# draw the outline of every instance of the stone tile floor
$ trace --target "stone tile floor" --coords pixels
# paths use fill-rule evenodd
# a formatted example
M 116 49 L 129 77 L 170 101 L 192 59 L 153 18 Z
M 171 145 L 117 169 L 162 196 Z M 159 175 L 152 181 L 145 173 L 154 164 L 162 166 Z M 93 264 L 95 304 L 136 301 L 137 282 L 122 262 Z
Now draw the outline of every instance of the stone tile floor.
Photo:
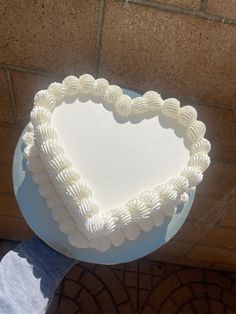
M 58 288 L 54 299 L 47 312 L 49 314 L 69 314 L 73 313 L 86 314 L 105 313 L 136 314 L 140 313 L 145 314 L 153 313 L 170 314 L 174 313 L 185 314 L 204 314 L 208 313 L 215 314 L 231 314 L 236 313 L 236 274 L 178 265 L 149 260 L 148 256 L 144 258 L 130 263 L 111 266 L 106 266 L 84 263 L 79 263 L 72 268 Z M 16 245 L 16 242 L 6 241 L 0 241 L 0 258 Z

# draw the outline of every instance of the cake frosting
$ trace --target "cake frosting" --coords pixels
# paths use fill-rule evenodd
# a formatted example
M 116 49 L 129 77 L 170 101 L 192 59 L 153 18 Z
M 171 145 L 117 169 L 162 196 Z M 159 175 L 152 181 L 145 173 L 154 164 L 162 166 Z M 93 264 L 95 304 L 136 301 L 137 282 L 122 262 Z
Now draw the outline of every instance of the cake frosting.
M 154 91 L 148 91 L 143 96 L 131 99 L 128 95 L 124 95 L 122 90 L 119 86 L 111 85 L 103 78 L 95 79 L 90 75 L 86 74 L 79 77 L 71 76 L 66 77 L 62 83 L 52 83 L 47 90 L 40 91 L 35 95 L 33 108 L 30 117 L 31 121 L 24 136 L 25 147 L 24 155 L 28 162 L 28 167 L 32 174 L 33 181 L 38 185 L 40 195 L 46 200 L 48 208 L 52 211 L 52 218 L 58 222 L 60 230 L 66 234 L 70 243 L 79 248 L 93 248 L 103 252 L 112 246 L 121 246 L 125 240 L 136 240 L 142 231 L 147 232 L 162 225 L 166 217 L 171 217 L 175 214 L 177 205 L 188 200 L 187 192 L 197 186 L 203 180 L 203 173 L 208 167 L 210 163 L 209 153 L 211 146 L 208 140 L 204 138 L 206 128 L 203 122 L 197 120 L 197 111 L 191 106 L 180 107 L 180 103 L 177 99 L 171 98 L 163 100 L 160 94 Z M 189 144 L 189 159 L 187 165 L 178 173 L 167 181 L 143 192 L 135 197 L 130 199 L 124 204 L 116 208 L 103 209 L 97 203 L 88 182 L 85 182 L 64 149 L 56 130 L 51 123 L 54 109 L 58 106 L 68 97 L 78 97 L 85 94 L 88 98 L 96 96 L 100 98 L 102 102 L 109 103 L 119 116 L 125 117 L 141 115 L 149 112 L 158 116 L 162 115 L 175 120 L 184 130 L 184 138 Z

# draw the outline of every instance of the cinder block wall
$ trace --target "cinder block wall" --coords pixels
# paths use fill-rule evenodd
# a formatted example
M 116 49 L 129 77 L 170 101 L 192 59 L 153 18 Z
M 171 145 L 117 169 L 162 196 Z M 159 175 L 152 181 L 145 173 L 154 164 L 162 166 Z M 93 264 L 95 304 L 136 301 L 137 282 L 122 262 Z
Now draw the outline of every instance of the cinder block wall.
M 37 90 L 46 88 L 53 81 L 60 80 L 67 74 L 91 73 L 97 77 L 106 77 L 111 82 L 142 92 L 152 88 L 158 91 L 165 97 L 177 97 L 185 104 L 194 104 L 199 112 L 199 118 L 206 123 L 208 128 L 206 137 L 212 142 L 212 165 L 206 173 L 205 180 L 198 188 L 195 202 L 187 221 L 178 235 L 165 246 L 149 257 L 154 259 L 221 269 L 236 269 L 236 127 L 235 103 L 236 77 L 236 5 L 234 0 L 164 0 L 160 1 L 134 0 L 127 1 L 115 0 L 70 0 L 65 2 L 57 1 L 1 1 L 0 20 L 0 166 L 0 237 L 6 239 L 25 239 L 33 234 L 21 216 L 13 194 L 11 172 L 13 153 L 18 138 L 28 120 L 34 94 Z

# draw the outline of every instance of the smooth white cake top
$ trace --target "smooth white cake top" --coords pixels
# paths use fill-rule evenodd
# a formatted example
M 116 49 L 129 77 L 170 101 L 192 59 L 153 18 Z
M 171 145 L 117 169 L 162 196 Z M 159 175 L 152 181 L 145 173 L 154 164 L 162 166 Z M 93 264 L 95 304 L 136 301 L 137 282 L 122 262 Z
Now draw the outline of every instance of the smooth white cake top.
M 176 136 L 173 129 L 161 126 L 168 123 L 169 118 L 163 118 L 160 125 L 159 117 L 154 116 L 148 119 L 144 119 L 139 122 L 115 118 L 112 111 L 108 111 L 102 104 L 96 103 L 90 100 L 85 102 L 77 100 L 72 103 L 65 103 L 55 108 L 52 118 L 52 124 L 55 128 L 62 144 L 65 150 L 83 179 L 89 183 L 98 204 L 103 208 L 112 208 L 120 206 L 126 202 L 131 198 L 135 197 L 145 190 L 153 188 L 156 185 L 167 181 L 187 165 L 189 157 L 189 152 L 183 143 L 183 138 Z M 174 127 L 178 129 L 177 122 Z
M 181 107 L 178 100 L 172 98 L 163 100 L 157 92 L 152 91 L 146 92 L 143 96 L 132 99 L 123 93 L 119 86 L 111 85 L 104 79 L 94 79 L 90 74 L 78 77 L 70 76 L 65 79 L 62 84 L 52 83 L 47 90 L 38 92 L 35 97 L 35 104 L 31 114 L 32 124 L 24 137 L 26 147 L 24 152 L 35 183 L 39 184 L 39 192 L 47 201 L 47 205 L 52 211 L 53 218 L 58 221 L 60 229 L 68 235 L 68 239 L 71 244 L 81 248 L 91 247 L 103 251 L 107 250 L 111 245 L 120 246 L 125 239 L 134 240 L 139 236 L 140 230 L 147 232 L 163 223 L 164 217 L 174 215 L 176 205 L 187 200 L 186 192 L 200 183 L 203 177 L 202 173 L 209 167 L 210 160 L 207 154 L 210 150 L 210 144 L 204 137 L 206 129 L 204 124 L 197 120 L 197 112 L 192 106 Z M 109 111 L 96 102 L 88 101 L 84 103 L 76 100 L 84 98 L 93 100 L 97 96 L 101 103 L 115 114 L 119 120 L 123 117 L 133 122 L 118 123 Z M 146 115 L 154 117 L 147 119 L 143 119 Z M 178 136 L 174 135 L 171 125 Z

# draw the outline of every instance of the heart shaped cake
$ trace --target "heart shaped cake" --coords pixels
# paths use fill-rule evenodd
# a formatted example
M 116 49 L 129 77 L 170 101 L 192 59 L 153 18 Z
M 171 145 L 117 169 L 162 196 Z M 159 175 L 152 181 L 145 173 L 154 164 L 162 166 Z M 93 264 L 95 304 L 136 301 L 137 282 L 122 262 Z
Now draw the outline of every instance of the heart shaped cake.
M 52 218 L 58 222 L 60 230 L 65 233 L 71 245 L 80 248 L 93 248 L 103 252 L 114 246 L 121 246 L 125 241 L 137 239 L 141 232 L 148 232 L 153 228 L 159 228 L 167 217 L 171 218 L 176 212 L 176 206 L 188 200 L 188 191 L 195 188 L 203 179 L 203 173 L 210 164 L 209 152 L 211 147 L 209 141 L 204 138 L 206 128 L 203 122 L 197 120 L 197 111 L 191 106 L 180 107 L 179 100 L 172 98 L 164 100 L 156 91 L 148 91 L 141 97 L 132 98 L 124 93 L 119 86 L 111 85 L 103 78 L 95 79 L 90 75 L 86 74 L 79 77 L 67 76 L 62 83 L 52 83 L 47 89 L 36 93 L 27 132 L 23 136 L 25 144 L 24 154 L 34 182 L 38 185 L 39 193 L 46 200 L 48 208 L 52 211 Z M 171 136 L 177 141 L 175 147 L 175 141 L 167 140 Z

